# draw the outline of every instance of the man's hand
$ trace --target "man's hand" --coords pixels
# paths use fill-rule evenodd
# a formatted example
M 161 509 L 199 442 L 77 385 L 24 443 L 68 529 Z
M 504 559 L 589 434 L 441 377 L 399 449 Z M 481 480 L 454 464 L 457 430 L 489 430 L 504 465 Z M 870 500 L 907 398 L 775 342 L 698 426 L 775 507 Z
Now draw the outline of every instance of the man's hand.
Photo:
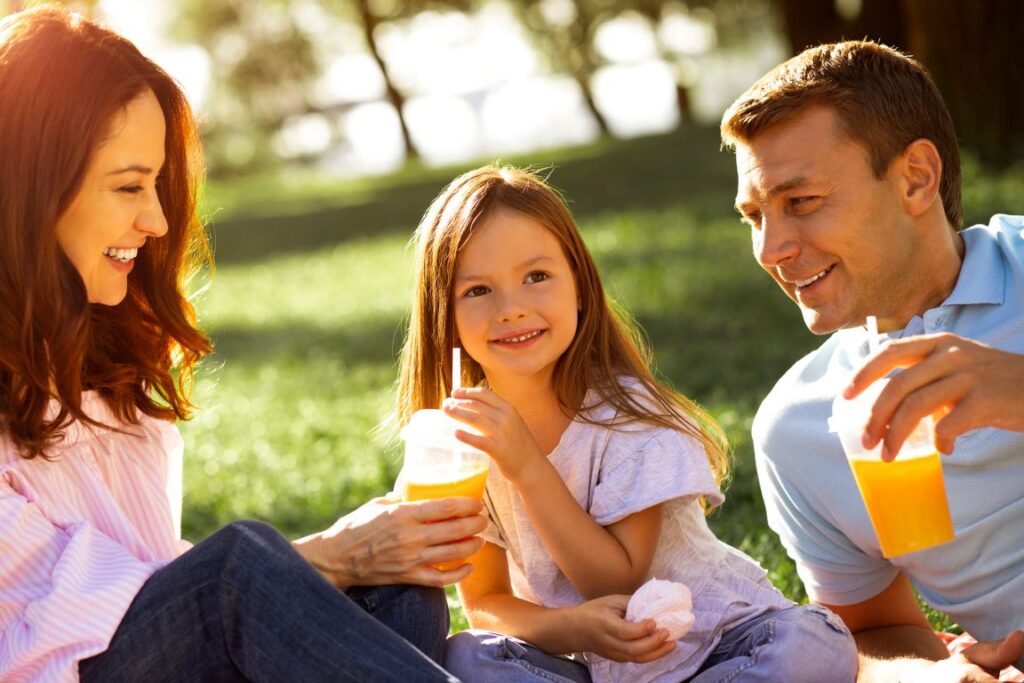
M 997 683 L 1000 671 L 1013 664 L 1024 651 L 1024 633 L 1018 630 L 1011 633 L 1002 640 L 996 641 L 979 642 L 965 649 L 960 653 L 921 668 L 915 675 L 904 679 L 909 683 Z
M 608 595 L 565 609 L 571 612 L 574 625 L 581 638 L 582 650 L 600 655 L 607 659 L 620 662 L 649 662 L 665 656 L 675 648 L 675 641 L 669 639 L 668 630 L 658 628 L 652 619 L 636 622 L 625 621 L 625 612 L 630 597 L 625 595 Z
M 1024 356 L 998 350 L 978 342 L 945 333 L 892 341 L 866 362 L 843 392 L 843 396 L 848 399 L 857 395 L 873 382 L 896 368 L 907 368 L 891 379 L 876 401 L 863 438 L 864 447 L 872 448 L 883 440 L 883 459 L 890 460 L 899 450 L 905 439 L 924 416 L 931 414 L 938 416 L 935 429 L 936 445 L 945 454 L 952 452 L 955 439 L 966 432 L 985 426 L 1024 432 Z
M 336 586 L 408 584 L 442 586 L 459 582 L 473 570 L 467 563 L 451 571 L 441 571 L 429 565 L 469 557 L 482 547 L 483 540 L 475 535 L 487 528 L 481 502 L 470 498 L 454 497 L 445 499 L 404 502 L 386 498 L 373 499 L 340 519 L 327 530 L 294 542 L 295 548 Z

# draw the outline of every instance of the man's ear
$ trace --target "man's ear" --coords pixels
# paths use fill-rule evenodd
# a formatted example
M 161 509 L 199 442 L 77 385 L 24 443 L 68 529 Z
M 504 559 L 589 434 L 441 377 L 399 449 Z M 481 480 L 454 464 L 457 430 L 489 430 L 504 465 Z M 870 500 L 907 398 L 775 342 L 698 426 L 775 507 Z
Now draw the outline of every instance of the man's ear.
M 942 174 L 942 162 L 937 149 L 933 142 L 923 137 L 910 143 L 896 162 L 901 182 L 901 195 L 908 212 L 913 216 L 919 216 L 929 209 L 936 201 L 941 202 L 940 189 Z

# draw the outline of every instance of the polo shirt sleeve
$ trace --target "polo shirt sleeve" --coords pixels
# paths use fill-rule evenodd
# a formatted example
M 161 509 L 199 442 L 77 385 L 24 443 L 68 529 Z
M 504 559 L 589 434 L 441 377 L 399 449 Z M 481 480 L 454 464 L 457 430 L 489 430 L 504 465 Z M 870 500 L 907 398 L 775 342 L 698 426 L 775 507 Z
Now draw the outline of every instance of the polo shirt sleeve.
M 613 433 L 603 460 L 598 483 L 594 488 L 589 512 L 598 524 L 606 526 L 652 506 L 682 497 L 705 497 L 711 505 L 721 504 L 723 497 L 715 481 L 703 446 L 694 438 L 678 431 L 665 428 L 653 428 L 645 431 Z
M 811 475 L 803 477 L 814 469 L 809 467 L 788 473 L 767 458 L 760 449 L 755 448 L 757 472 L 766 510 L 769 527 L 777 533 L 790 558 L 796 563 L 797 571 L 810 598 L 815 601 L 832 605 L 850 605 L 870 599 L 886 588 L 896 577 L 899 570 L 883 557 L 870 555 L 855 545 L 833 522 L 830 516 L 821 507 L 821 499 L 813 497 L 820 492 Z

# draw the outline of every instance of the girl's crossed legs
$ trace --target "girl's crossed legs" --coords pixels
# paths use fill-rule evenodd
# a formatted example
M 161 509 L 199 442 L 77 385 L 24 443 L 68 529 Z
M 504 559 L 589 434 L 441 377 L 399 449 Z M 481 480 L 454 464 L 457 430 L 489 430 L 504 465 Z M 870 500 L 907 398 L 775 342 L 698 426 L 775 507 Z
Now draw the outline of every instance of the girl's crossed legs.
M 852 683 L 857 677 L 858 659 L 855 644 L 839 617 L 820 606 L 806 605 L 772 611 L 749 620 L 727 631 L 718 645 L 689 683 L 802 683 Z M 478 683 L 589 683 L 590 675 L 582 664 L 551 655 L 519 639 L 484 631 L 466 631 L 449 638 L 445 666 L 455 676 Z

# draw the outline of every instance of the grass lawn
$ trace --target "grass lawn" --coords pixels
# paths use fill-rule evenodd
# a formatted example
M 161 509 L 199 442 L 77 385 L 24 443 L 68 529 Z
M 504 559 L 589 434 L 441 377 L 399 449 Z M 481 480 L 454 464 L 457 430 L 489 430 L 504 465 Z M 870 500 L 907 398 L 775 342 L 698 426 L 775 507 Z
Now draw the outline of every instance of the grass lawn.
M 194 399 L 203 409 L 182 428 L 186 442 L 184 535 L 196 541 L 235 518 L 268 520 L 292 538 L 324 527 L 368 498 L 388 491 L 400 463 L 400 448 L 376 427 L 388 415 L 412 281 L 409 237 L 428 203 L 462 169 L 410 169 L 396 176 L 339 183 L 304 174 L 249 180 L 207 187 L 206 208 L 212 219 L 218 265 L 214 279 L 197 301 L 202 324 L 214 337 L 217 352 L 200 370 Z M 658 373 L 677 388 L 705 405 L 727 430 L 734 450 L 734 473 L 726 505 L 709 519 L 718 536 L 757 558 L 788 597 L 805 598 L 792 565 L 764 523 L 763 507 L 755 479 L 748 428 L 759 401 L 787 367 L 821 341 L 806 331 L 796 309 L 752 261 L 748 234 L 731 211 L 735 180 L 732 156 L 719 151 L 716 130 L 690 128 L 663 136 L 536 154 L 512 163 L 553 167 L 549 180 L 566 193 L 610 293 L 639 319 L 653 343 Z M 986 220 L 990 209 L 1024 214 L 1024 173 L 986 174 L 968 164 L 968 221 Z M 456 629 L 465 623 L 455 605 Z

